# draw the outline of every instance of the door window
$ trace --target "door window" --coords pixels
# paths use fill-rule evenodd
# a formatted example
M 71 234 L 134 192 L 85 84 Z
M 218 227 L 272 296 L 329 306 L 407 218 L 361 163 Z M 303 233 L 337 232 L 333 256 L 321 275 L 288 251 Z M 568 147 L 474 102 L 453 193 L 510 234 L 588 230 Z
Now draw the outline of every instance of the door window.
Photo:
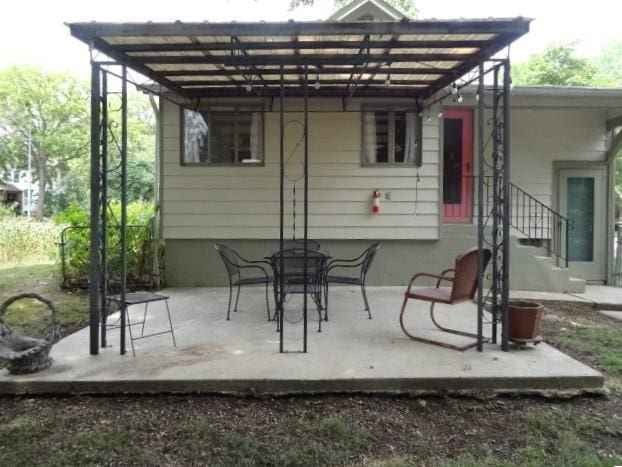
M 568 220 L 570 227 L 569 234 L 568 257 L 569 261 L 577 261 L 590 262 L 594 260 L 594 206 L 595 186 L 593 177 L 568 177 L 567 182 L 567 210 Z

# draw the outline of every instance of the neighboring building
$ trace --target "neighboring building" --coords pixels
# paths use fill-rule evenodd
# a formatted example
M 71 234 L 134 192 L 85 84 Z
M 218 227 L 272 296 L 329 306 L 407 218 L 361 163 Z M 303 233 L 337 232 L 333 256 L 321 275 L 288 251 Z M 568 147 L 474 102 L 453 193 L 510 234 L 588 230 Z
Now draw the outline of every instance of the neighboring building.
M 23 192 L 20 188 L 15 185 L 10 183 L 0 184 L 0 202 L 3 206 L 8 207 L 14 209 L 16 213 L 21 213 L 22 209 L 23 201 Z

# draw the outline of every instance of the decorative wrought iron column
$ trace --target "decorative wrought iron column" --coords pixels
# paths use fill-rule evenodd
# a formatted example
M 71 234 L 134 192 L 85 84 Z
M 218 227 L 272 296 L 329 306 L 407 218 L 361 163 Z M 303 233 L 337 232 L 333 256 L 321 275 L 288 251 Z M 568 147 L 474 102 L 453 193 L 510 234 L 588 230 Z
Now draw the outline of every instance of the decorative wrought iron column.
M 127 221 L 126 209 L 127 203 L 127 77 L 126 68 L 122 66 L 122 73 L 120 77 L 103 68 L 104 65 L 116 65 L 109 62 L 93 62 L 91 80 L 91 159 L 90 186 L 91 190 L 90 205 L 90 259 L 89 274 L 90 352 L 93 356 L 99 353 L 99 348 L 107 346 L 107 297 L 113 291 L 120 294 L 124 298 L 126 291 L 127 261 L 126 235 Z M 121 195 L 121 223 L 110 215 L 110 206 L 109 177 L 118 173 Z M 112 272 L 109 268 L 109 251 L 110 247 L 118 247 L 121 264 L 121 270 L 118 277 L 112 277 Z M 121 89 L 120 105 L 117 109 L 111 106 L 110 97 L 120 93 L 110 91 L 110 76 L 117 76 L 120 80 Z M 120 228 L 120 240 L 118 245 L 108 245 L 109 217 L 114 219 L 113 228 Z M 125 314 L 121 312 L 121 353 L 125 354 L 125 335 L 126 319 Z M 111 112 L 120 112 L 120 126 L 109 117 Z M 112 145 L 118 158 L 112 165 L 109 150 Z M 121 131 L 120 138 L 115 132 Z
M 127 122 L 127 67 L 122 65 L 121 90 L 121 144 L 119 149 L 120 161 L 121 209 L 120 236 L 121 263 L 120 282 L 120 302 L 126 306 L 127 278 L 127 144 L 128 139 Z M 120 352 L 122 355 L 126 353 L 126 309 L 121 309 L 120 332 Z
M 508 58 L 494 61 L 492 69 L 492 82 L 487 94 L 484 84 L 484 70 L 481 64 L 478 90 L 479 102 L 478 106 L 479 112 L 478 128 L 479 132 L 478 223 L 478 248 L 490 248 L 492 253 L 491 270 L 490 275 L 486 277 L 480 262 L 479 275 L 480 290 L 478 290 L 478 332 L 481 327 L 484 308 L 489 306 L 492 314 L 492 343 L 498 343 L 497 328 L 501 324 L 501 348 L 508 351 L 508 333 L 510 221 L 510 63 Z M 485 120 L 490 127 L 490 135 L 486 138 L 484 120 L 484 113 L 487 109 L 491 115 Z M 490 280 L 490 288 L 485 299 L 482 288 L 486 278 Z M 493 98 L 488 106 L 485 102 L 486 97 Z M 481 338 L 477 349 L 482 350 Z
M 287 125 L 285 121 L 285 97 L 284 66 L 280 65 L 279 115 L 280 155 L 280 200 L 279 223 L 279 255 L 277 260 L 279 264 L 276 268 L 279 272 L 276 278 L 279 292 L 276 297 L 276 302 L 279 337 L 279 353 L 289 352 L 284 343 L 285 337 L 284 325 L 287 320 L 284 317 L 285 289 L 287 273 L 287 268 L 292 268 L 292 257 L 287 265 L 284 259 L 284 188 L 286 176 L 286 165 L 291 156 L 286 158 L 285 151 L 285 133 Z M 304 181 L 304 213 L 302 269 L 302 277 L 293 280 L 302 280 L 303 305 L 301 318 L 303 327 L 302 346 L 300 350 L 292 350 L 292 352 L 299 352 L 306 353 L 308 349 L 308 298 L 309 286 L 308 281 L 309 277 L 308 232 L 308 207 L 309 173 L 308 169 L 309 161 L 309 142 L 308 138 L 309 116 L 309 98 L 308 65 L 304 65 L 304 76 L 302 80 L 303 90 L 303 138 L 303 172 L 302 177 Z M 296 214 L 295 207 L 296 193 L 294 184 L 293 230 L 295 239 Z
M 100 166 L 101 146 L 101 81 L 101 69 L 98 63 L 92 62 L 91 67 L 91 159 L 90 182 L 91 193 L 90 200 L 90 255 L 89 278 L 89 310 L 90 318 L 89 322 L 90 332 L 89 347 L 91 355 L 97 355 L 99 351 L 99 332 L 101 271 L 100 270 L 100 238 L 99 234 L 101 170 Z

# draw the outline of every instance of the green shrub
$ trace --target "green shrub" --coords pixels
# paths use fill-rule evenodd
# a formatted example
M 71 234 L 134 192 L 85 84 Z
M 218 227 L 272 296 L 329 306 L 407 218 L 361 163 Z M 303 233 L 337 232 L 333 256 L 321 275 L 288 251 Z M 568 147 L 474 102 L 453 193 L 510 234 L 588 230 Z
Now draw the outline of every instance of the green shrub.
M 47 220 L 42 221 L 11 215 L 3 216 L 0 212 L 0 264 L 5 265 L 8 263 L 16 263 L 35 258 L 53 258 L 56 252 L 56 244 L 58 241 L 59 227 Z
M 10 217 L 15 217 L 15 208 L 4 204 L 0 203 L 0 220 L 3 220 Z
M 72 205 L 54 217 L 56 223 L 63 226 L 61 238 L 62 247 L 61 252 L 61 261 L 63 261 L 63 285 L 68 286 L 75 286 L 86 285 L 88 280 L 90 247 L 90 215 L 85 209 L 77 205 Z M 144 202 L 135 202 L 127 205 L 127 272 L 128 284 L 141 284 L 150 283 L 151 269 L 153 258 L 154 247 L 151 236 L 151 225 L 154 214 L 154 209 L 152 204 Z M 108 283 L 112 287 L 119 283 L 121 275 L 121 257 L 120 238 L 121 206 L 119 202 L 112 202 L 109 207 L 107 215 L 108 230 L 107 237 L 107 247 Z

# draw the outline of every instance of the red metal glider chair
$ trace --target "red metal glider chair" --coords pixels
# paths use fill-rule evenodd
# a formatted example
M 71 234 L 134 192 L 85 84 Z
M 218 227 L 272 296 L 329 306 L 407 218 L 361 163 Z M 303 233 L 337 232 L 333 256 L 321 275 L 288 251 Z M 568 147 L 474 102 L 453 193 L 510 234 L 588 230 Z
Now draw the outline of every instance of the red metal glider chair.
M 454 345 L 444 342 L 416 336 L 407 331 L 404 324 L 404 316 L 408 300 L 412 299 L 430 302 L 430 317 L 435 326 L 442 331 L 462 336 L 477 338 L 477 334 L 447 328 L 439 325 L 434 316 L 434 307 L 436 303 L 452 305 L 473 299 L 478 286 L 478 248 L 473 248 L 455 257 L 455 268 L 443 271 L 440 275 L 425 273 L 419 273 L 413 276 L 406 291 L 400 315 L 400 325 L 404 333 L 411 339 L 462 351 L 477 345 L 477 341 L 461 346 Z M 437 279 L 436 287 L 412 289 L 414 282 L 419 278 L 423 277 Z M 491 257 L 491 250 L 483 249 L 483 265 L 485 269 Z M 451 282 L 451 288 L 439 288 L 443 281 Z

